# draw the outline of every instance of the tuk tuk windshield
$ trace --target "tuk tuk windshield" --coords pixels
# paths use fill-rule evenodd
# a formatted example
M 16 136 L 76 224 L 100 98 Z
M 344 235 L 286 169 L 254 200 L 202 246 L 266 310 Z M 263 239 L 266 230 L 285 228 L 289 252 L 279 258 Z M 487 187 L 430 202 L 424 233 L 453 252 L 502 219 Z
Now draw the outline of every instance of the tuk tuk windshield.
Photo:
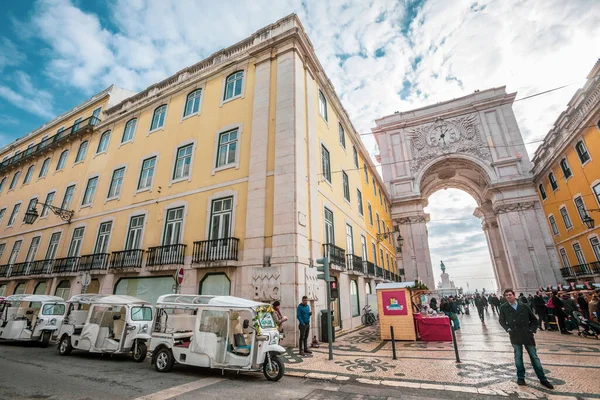
M 273 318 L 272 313 L 266 312 L 262 313 L 258 314 L 261 328 L 276 328 L 276 325 Z
M 65 311 L 65 304 L 58 304 L 54 303 L 56 304 L 44 304 L 42 308 L 42 315 L 64 315 Z
M 152 321 L 152 308 L 148 307 L 140 306 L 136 306 L 131 308 L 131 317 L 132 321 Z

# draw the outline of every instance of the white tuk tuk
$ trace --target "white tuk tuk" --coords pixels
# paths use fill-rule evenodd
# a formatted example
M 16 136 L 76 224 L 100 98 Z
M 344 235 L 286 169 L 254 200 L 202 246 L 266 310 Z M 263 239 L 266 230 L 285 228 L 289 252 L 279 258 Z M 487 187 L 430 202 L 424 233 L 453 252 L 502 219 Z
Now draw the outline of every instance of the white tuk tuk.
M 152 362 L 158 372 L 169 372 L 175 363 L 226 370 L 243 371 L 263 371 L 265 377 L 271 381 L 278 381 L 284 375 L 284 365 L 279 355 L 285 353 L 285 349 L 279 345 L 279 332 L 272 315 L 273 311 L 271 305 L 230 296 L 188 295 L 171 294 L 160 296 L 157 302 L 150 349 L 152 356 Z
M 8 296 L 2 301 L 0 319 L 0 339 L 7 340 L 34 341 L 39 341 L 44 348 L 48 345 L 52 337 L 56 335 L 63 321 L 66 308 L 65 300 L 60 297 L 44 295 L 22 294 Z
M 132 353 L 133 361 L 142 362 L 147 354 L 147 343 L 150 339 L 149 333 L 152 322 L 153 308 L 150 303 L 132 296 L 119 295 L 82 294 L 73 296 L 67 303 L 68 307 L 67 314 L 59 335 L 59 354 L 64 356 L 70 354 L 73 349 L 84 350 L 94 353 L 102 353 L 117 354 Z

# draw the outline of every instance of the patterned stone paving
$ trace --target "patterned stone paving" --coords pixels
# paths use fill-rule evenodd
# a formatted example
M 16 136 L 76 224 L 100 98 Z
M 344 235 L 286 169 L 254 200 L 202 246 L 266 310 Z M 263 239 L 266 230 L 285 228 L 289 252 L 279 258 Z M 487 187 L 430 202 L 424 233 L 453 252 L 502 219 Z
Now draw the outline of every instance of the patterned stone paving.
M 486 324 L 482 325 L 476 315 L 460 315 L 461 330 L 457 331 L 457 340 L 461 363 L 456 363 L 452 343 L 434 342 L 396 342 L 397 360 L 393 360 L 391 342 L 380 341 L 378 327 L 367 327 L 338 335 L 334 344 L 334 361 L 328 361 L 327 343 L 322 343 L 320 348 L 313 349 L 313 357 L 300 357 L 295 349 L 289 349 L 285 357 L 286 365 L 290 375 L 402 387 L 419 387 L 425 389 L 440 389 L 473 393 L 530 398 L 558 398 L 555 396 L 567 396 L 581 398 L 600 398 L 600 340 L 541 331 L 536 334 L 538 353 L 547 376 L 556 388 L 552 391 L 542 387 L 535 376 L 526 352 L 524 356 L 528 386 L 524 387 L 517 386 L 512 346 L 507 335 L 500 326 L 495 315 L 491 313 L 487 315 Z

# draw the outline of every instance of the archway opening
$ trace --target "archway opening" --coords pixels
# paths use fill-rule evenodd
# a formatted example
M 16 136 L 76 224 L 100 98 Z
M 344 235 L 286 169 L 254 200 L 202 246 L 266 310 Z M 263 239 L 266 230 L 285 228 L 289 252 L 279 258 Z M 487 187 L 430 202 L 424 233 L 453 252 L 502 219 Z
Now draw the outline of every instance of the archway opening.
M 430 254 L 436 285 L 436 289 L 441 290 L 440 294 L 448 295 L 453 292 L 452 287 L 457 291 L 462 288 L 464 293 L 481 292 L 484 288 L 486 293 L 495 292 L 498 287 L 485 234 L 482 229 L 481 220 L 474 215 L 474 211 L 479 205 L 475 198 L 469 192 L 451 187 L 446 189 L 439 188 L 429 193 L 428 206 L 423 210 L 431 215 L 427 225 Z M 442 271 L 441 261 L 445 265 L 445 272 Z

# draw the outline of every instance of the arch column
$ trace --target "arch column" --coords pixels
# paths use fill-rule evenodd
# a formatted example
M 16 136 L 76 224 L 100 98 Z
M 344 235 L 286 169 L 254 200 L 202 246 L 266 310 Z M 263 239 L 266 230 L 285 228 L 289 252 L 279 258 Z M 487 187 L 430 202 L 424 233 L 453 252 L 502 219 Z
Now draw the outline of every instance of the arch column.
M 399 226 L 400 232 L 404 239 L 404 243 L 402 248 L 401 265 L 399 262 L 399 268 L 403 268 L 405 272 L 406 281 L 413 281 L 418 278 L 427 285 L 432 291 L 435 287 L 435 280 L 433 274 L 428 238 L 428 233 L 426 225 L 430 216 L 422 211 L 411 215 L 395 218 L 394 223 Z
M 487 217 L 481 226 L 484 232 L 488 246 L 495 276 L 499 289 L 509 288 L 513 287 L 513 280 L 508 265 L 500 231 L 496 218 L 491 218 Z

